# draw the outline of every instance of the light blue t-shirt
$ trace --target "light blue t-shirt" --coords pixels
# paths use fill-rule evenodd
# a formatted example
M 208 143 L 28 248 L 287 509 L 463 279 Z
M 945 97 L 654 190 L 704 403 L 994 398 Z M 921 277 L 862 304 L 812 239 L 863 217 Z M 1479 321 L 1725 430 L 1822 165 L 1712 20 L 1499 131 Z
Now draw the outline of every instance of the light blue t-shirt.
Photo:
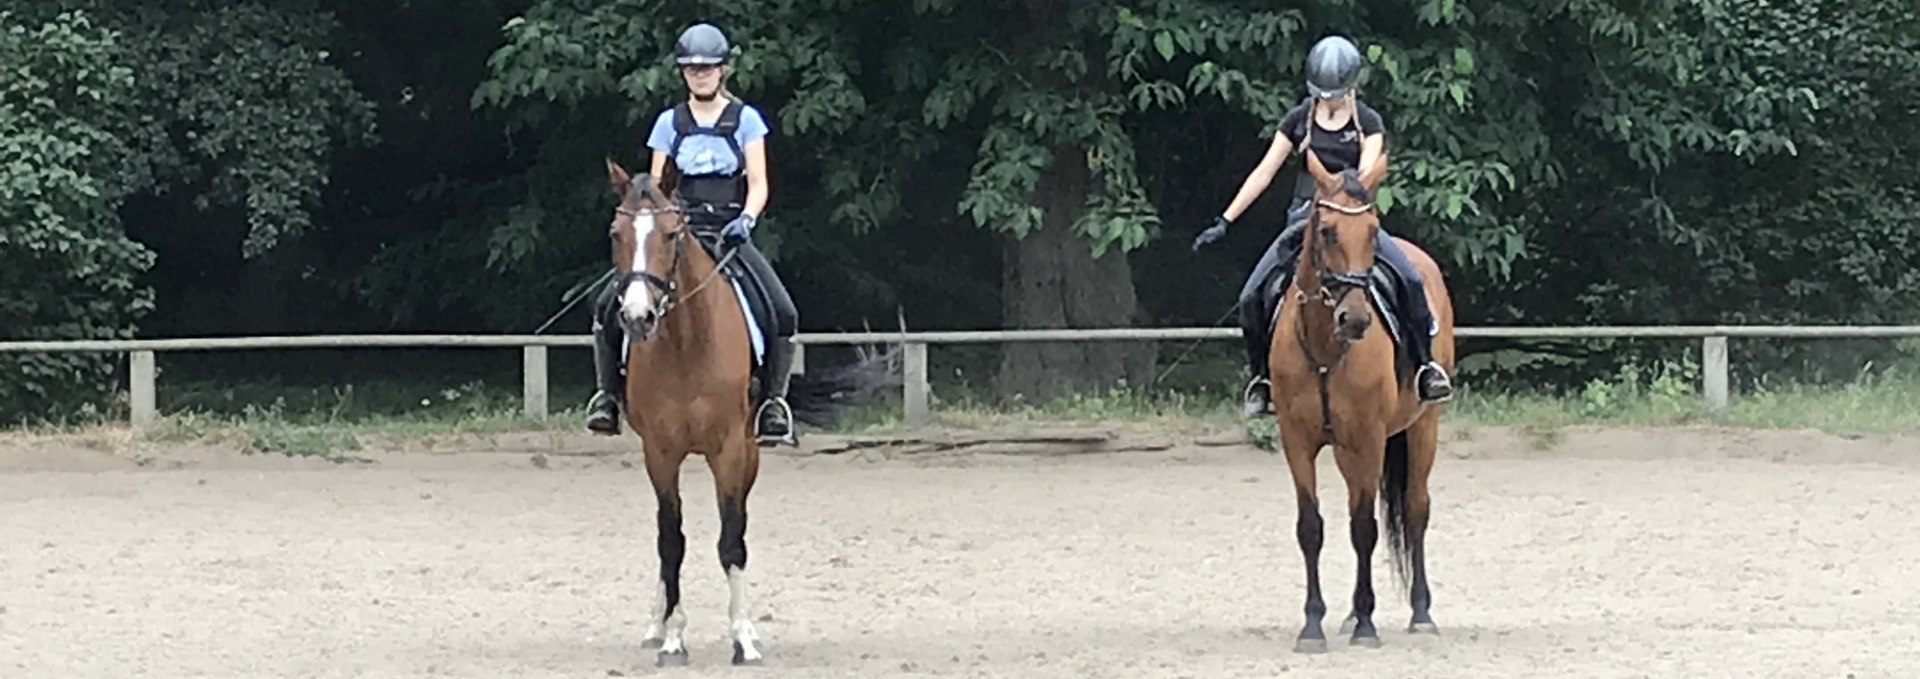
M 679 155 L 673 159 L 683 173 L 690 175 L 730 174 L 739 169 L 733 152 L 724 139 L 709 135 L 695 133 L 688 135 L 681 145 Z M 738 126 L 733 136 L 743 151 L 749 143 L 767 136 L 769 129 L 759 111 L 751 105 L 743 105 Z M 669 107 L 657 116 L 648 140 L 648 145 L 651 149 L 665 153 L 671 151 L 675 133 L 673 121 L 673 108 Z M 710 127 L 696 121 L 696 127 Z

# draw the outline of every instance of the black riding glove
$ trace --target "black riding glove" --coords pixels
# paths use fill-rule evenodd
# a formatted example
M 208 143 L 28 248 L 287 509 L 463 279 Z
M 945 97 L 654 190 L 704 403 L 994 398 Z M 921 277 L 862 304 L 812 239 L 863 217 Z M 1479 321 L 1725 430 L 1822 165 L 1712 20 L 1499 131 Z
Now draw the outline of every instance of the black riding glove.
M 1197 235 L 1192 245 L 1192 250 L 1197 251 L 1201 246 L 1209 244 L 1222 238 L 1226 235 L 1231 223 L 1224 215 L 1213 217 L 1209 227 Z

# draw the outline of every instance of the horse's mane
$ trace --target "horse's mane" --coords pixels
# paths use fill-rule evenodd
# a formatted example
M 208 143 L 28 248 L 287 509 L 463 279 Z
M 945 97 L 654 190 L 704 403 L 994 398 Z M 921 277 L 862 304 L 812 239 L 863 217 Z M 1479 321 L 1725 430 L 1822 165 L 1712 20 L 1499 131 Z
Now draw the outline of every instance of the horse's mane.
M 1369 204 L 1373 202 L 1373 197 L 1360 180 L 1358 172 L 1355 168 L 1348 168 L 1341 171 L 1338 176 L 1341 180 L 1341 191 L 1350 198 Z

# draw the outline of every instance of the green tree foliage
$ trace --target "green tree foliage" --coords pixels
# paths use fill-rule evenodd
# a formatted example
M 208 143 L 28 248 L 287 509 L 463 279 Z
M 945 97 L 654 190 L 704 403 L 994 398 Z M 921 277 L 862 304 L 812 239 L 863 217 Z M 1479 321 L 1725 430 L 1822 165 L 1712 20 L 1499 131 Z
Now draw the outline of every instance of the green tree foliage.
M 201 298 L 309 312 L 308 329 L 526 331 L 557 308 L 559 294 L 605 271 L 607 202 L 600 157 L 643 166 L 646 128 L 683 90 L 667 56 L 676 33 L 696 20 L 716 22 L 740 45 L 732 84 L 773 122 L 773 205 L 755 240 L 781 265 L 809 329 L 855 326 L 903 307 L 914 327 L 1214 323 L 1277 228 L 1292 176 L 1285 173 L 1223 245 L 1194 254 L 1185 245 L 1256 163 L 1283 112 L 1304 98 L 1302 60 L 1311 42 L 1333 31 L 1353 36 L 1371 65 L 1361 95 L 1386 118 L 1393 169 L 1380 200 L 1389 226 L 1441 261 L 1463 323 L 1912 322 L 1920 289 L 1913 101 L 1920 92 L 1920 13 L 1908 4 L 1842 0 L 1558 0 L 1482 3 L 1366 0 L 1291 7 L 1238 0 L 913 0 L 895 3 L 661 0 L 332 3 L 298 0 L 144 4 L 122 0 L 28 0 L 9 5 L 6 81 L 5 271 L 0 316 L 12 337 L 129 334 L 153 286 L 164 332 L 277 332 L 272 313 L 235 315 Z M 1058 346 L 1002 363 L 1008 374 L 1062 365 L 1106 379 L 1139 373 L 1139 349 Z M 1612 350 L 1582 357 L 1575 370 L 1610 373 L 1633 355 Z
M 153 252 L 128 238 L 203 250 L 227 233 L 237 233 L 229 247 L 242 256 L 260 256 L 283 240 L 311 230 L 338 145 L 371 142 L 371 106 L 329 60 L 330 17 L 304 2 L 189 2 L 161 5 L 113 0 L 17 2 L 7 13 L 6 89 L 7 171 L 0 213 L 8 215 L 4 277 L 21 281 L 3 286 L 4 327 L 15 337 L 126 336 L 152 304 L 152 293 L 140 274 L 154 264 Z M 101 357 L 29 358 L 29 377 L 0 389 L 0 403 L 61 390 L 60 383 L 87 385 L 79 392 L 96 393 L 110 385 L 99 371 L 112 364 Z M 164 229 L 148 224 L 169 204 L 182 205 L 181 220 Z M 226 210 L 236 211 L 242 227 L 234 232 L 221 228 Z M 135 211 L 126 227 L 121 211 Z
M 125 121 L 133 79 L 128 53 L 113 32 L 100 28 L 83 12 L 62 13 L 43 23 L 20 21 L 12 12 L 0 12 L 0 62 L 9 65 L 0 78 L 0 292 L 0 325 L 12 339 L 66 339 L 127 337 L 136 318 L 151 310 L 151 296 L 136 284 L 137 275 L 152 263 L 152 253 L 125 237 L 115 211 L 124 197 L 124 187 L 110 180 L 115 159 L 125 152 L 120 130 L 108 126 Z M 0 403 L 38 413 L 104 394 L 114 364 L 100 356 L 79 354 L 0 354 Z

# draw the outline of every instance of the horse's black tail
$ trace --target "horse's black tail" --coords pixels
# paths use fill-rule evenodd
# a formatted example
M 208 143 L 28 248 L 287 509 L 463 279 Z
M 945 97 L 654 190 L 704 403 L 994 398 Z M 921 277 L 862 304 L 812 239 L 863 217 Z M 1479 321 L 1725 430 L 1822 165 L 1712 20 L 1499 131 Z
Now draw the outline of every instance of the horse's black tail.
M 851 364 L 823 369 L 811 367 L 805 372 L 791 376 L 787 400 L 795 418 L 813 427 L 828 428 L 837 424 L 842 416 L 852 409 L 873 403 L 883 398 L 889 389 L 898 390 L 902 382 L 901 346 L 895 345 L 885 351 L 856 348 L 858 360 Z
M 1411 562 L 1407 541 L 1406 522 L 1411 465 L 1408 435 L 1403 432 L 1388 438 L 1386 442 L 1380 497 L 1383 508 L 1391 564 L 1403 592 L 1408 591 Z

